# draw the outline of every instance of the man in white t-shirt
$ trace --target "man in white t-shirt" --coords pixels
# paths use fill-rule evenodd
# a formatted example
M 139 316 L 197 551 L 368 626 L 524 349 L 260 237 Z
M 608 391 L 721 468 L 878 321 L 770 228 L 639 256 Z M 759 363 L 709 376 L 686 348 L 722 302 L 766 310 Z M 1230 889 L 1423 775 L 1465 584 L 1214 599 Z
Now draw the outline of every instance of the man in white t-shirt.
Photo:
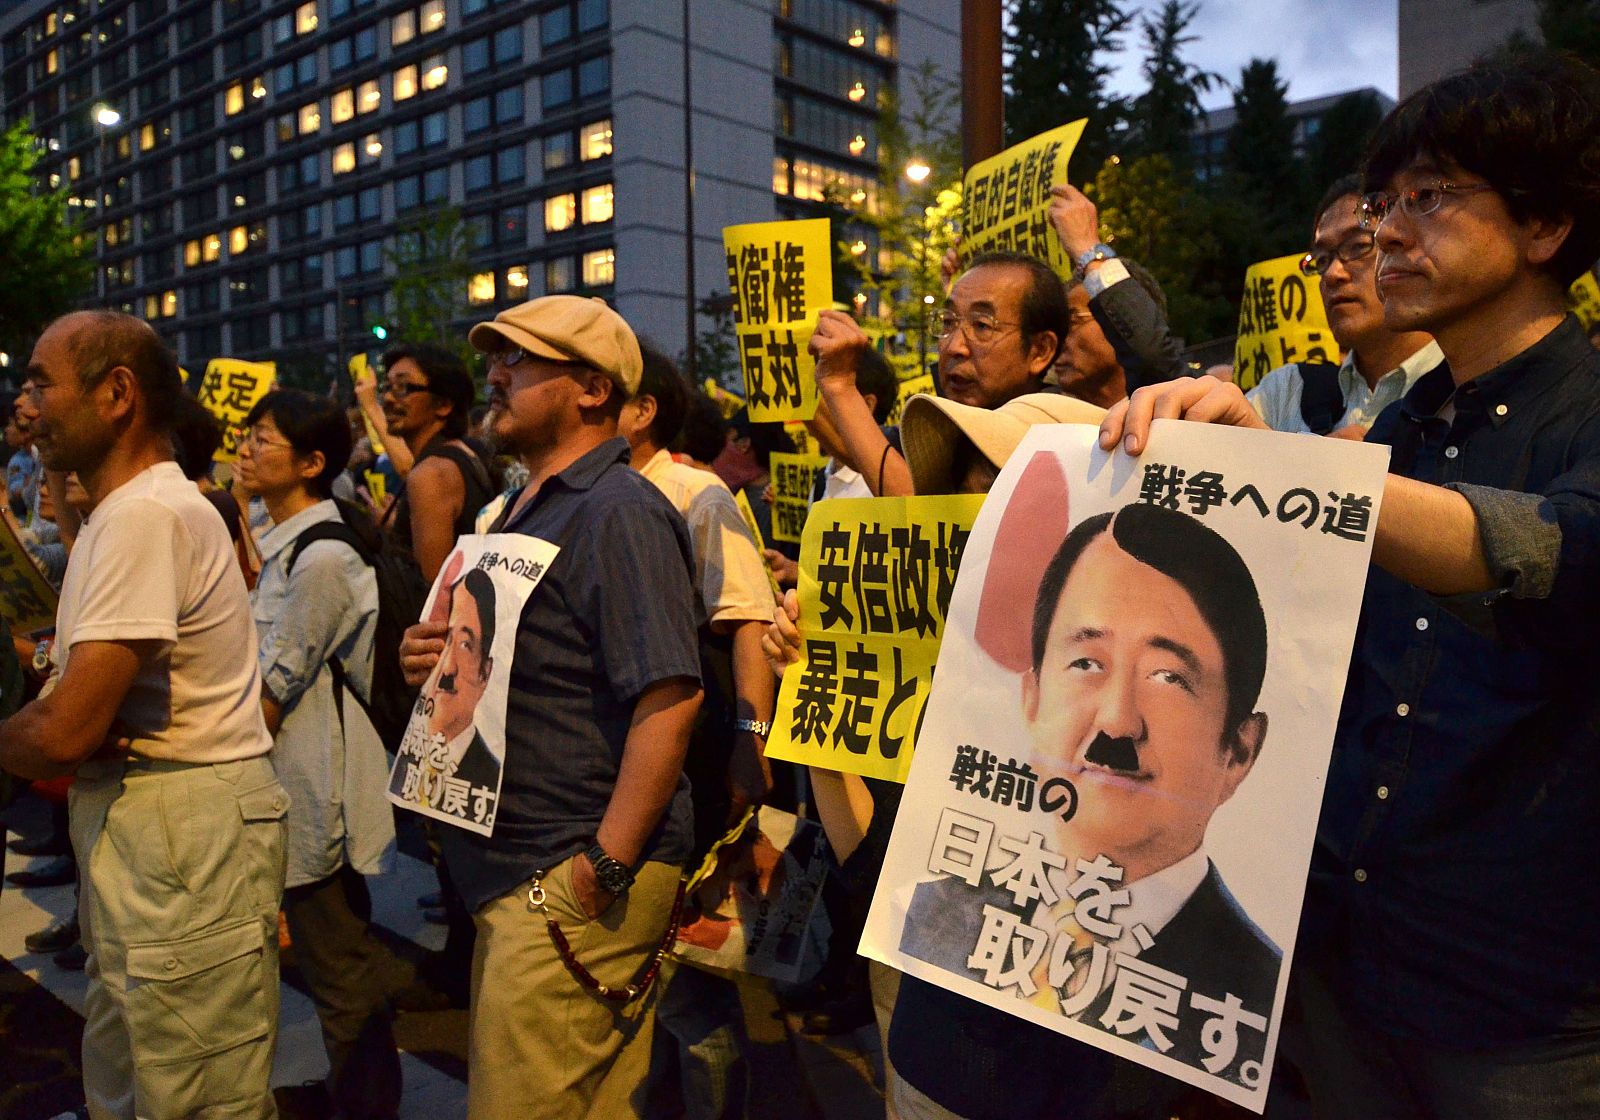
M 93 1118 L 275 1116 L 269 1081 L 278 1010 L 277 912 L 285 873 L 283 819 L 288 800 L 266 756 L 272 744 L 261 714 L 255 635 L 247 595 L 223 521 L 174 463 L 168 431 L 182 385 L 174 357 L 147 323 L 113 311 L 86 311 L 59 318 L 40 337 L 29 365 L 39 450 L 49 470 L 76 471 L 95 506 L 78 540 L 60 597 L 52 677 L 45 693 L 0 726 L 0 767 L 35 780 L 76 771 L 70 802 L 72 841 L 79 861 L 83 939 L 89 953 L 82 1063 L 88 1110 Z

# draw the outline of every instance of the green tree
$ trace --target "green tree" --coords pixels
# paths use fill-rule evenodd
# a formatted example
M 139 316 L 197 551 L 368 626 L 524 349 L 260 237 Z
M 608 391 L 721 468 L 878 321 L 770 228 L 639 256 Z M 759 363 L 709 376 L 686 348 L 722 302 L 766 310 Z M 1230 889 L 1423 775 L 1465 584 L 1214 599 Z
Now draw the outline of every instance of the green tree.
M 734 301 L 731 294 L 714 290 L 696 304 L 697 318 L 710 321 L 711 325 L 697 335 L 695 341 L 695 370 L 700 379 L 711 378 L 724 388 L 741 396 L 745 391 L 734 328 Z
M 393 249 L 384 252 L 394 271 L 390 291 L 394 305 L 389 324 L 393 337 L 410 342 L 431 342 L 449 348 L 469 360 L 473 354 L 462 333 L 450 325 L 466 312 L 466 287 L 473 273 L 467 225 L 458 210 L 444 207 L 401 225 Z
M 1192 135 L 1203 110 L 1200 97 L 1221 81 L 1220 75 L 1196 67 L 1184 58 L 1184 49 L 1199 38 L 1188 30 L 1199 10 L 1199 0 L 1165 0 L 1155 17 L 1141 15 L 1140 20 L 1145 56 L 1140 70 L 1148 85 L 1146 91 L 1134 100 L 1131 120 L 1136 154 L 1166 156 L 1178 172 L 1185 172 L 1193 165 Z
M 1256 259 L 1288 252 L 1302 239 L 1305 186 L 1303 168 L 1294 151 L 1294 123 L 1289 117 L 1285 83 L 1279 79 L 1275 60 L 1253 59 L 1242 71 L 1234 99 L 1236 121 L 1228 141 L 1224 188 L 1227 196 L 1245 204 L 1253 214 L 1252 228 L 1257 236 L 1250 252 L 1259 254 Z
M 1540 39 L 1549 48 L 1571 52 L 1595 67 L 1600 68 L 1600 0 L 1538 0 L 1537 27 L 1540 35 L 1535 39 L 1520 31 L 1514 32 L 1505 49 L 1511 52 L 1537 48 Z
M 1338 178 L 1358 171 L 1367 145 L 1383 116 L 1383 110 L 1375 94 L 1367 89 L 1343 96 L 1322 115 L 1316 134 L 1308 142 L 1305 160 L 1309 205 L 1314 206 L 1321 193 Z
M 38 171 L 40 145 L 25 122 L 18 122 L 0 133 L 0 260 L 6 263 L 0 271 L 0 350 L 19 356 L 49 321 L 74 307 L 89 291 L 95 270 L 91 254 L 94 239 L 68 218 L 67 191 L 43 188 Z
M 1075 154 L 1081 166 L 1098 167 L 1112 152 L 1112 138 L 1129 110 L 1124 99 L 1107 93 L 1107 83 L 1115 68 L 1107 58 L 1122 49 L 1122 36 L 1132 22 L 1132 13 L 1115 0 L 1016 0 L 1008 14 L 1005 43 L 1010 60 L 1005 89 L 1005 122 L 1008 143 L 1017 143 L 1051 128 L 1085 117 L 1089 120 Z

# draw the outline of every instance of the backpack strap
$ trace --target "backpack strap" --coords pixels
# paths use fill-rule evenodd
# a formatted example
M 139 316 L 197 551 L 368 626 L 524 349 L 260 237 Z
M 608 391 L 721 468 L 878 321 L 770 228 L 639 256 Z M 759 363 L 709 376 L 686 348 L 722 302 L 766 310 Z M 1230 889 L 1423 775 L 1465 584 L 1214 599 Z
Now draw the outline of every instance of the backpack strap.
M 342 542 L 354 551 L 364 564 L 373 566 L 374 558 L 366 544 L 354 530 L 341 520 L 315 523 L 296 538 L 285 565 L 286 574 L 292 572 L 301 552 L 311 544 L 324 540 L 334 540 Z
M 478 454 L 474 451 L 450 444 L 442 444 L 426 453 L 422 458 L 435 457 L 443 457 L 455 464 L 465 477 L 477 483 L 482 491 L 492 496 L 495 491 L 487 469 Z
M 1297 371 L 1302 381 L 1301 416 L 1310 431 L 1319 435 L 1325 435 L 1332 431 L 1343 416 L 1346 408 L 1339 380 L 1340 365 L 1323 362 L 1297 362 Z

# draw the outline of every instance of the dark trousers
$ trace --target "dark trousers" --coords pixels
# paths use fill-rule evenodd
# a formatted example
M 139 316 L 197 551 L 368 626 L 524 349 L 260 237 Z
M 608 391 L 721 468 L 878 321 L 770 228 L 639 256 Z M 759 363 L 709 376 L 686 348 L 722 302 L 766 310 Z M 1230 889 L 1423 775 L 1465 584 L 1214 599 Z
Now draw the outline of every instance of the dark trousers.
M 364 878 L 346 865 L 329 878 L 284 890 L 283 907 L 296 961 L 316 1006 L 330 1063 L 327 1088 L 341 1117 L 386 1120 L 397 1115 L 401 1094 L 401 1070 L 387 1001 L 396 984 L 398 965 L 390 952 L 372 936 L 370 928 L 371 900 Z
M 1384 1033 L 1372 1022 L 1355 1016 L 1317 972 L 1296 961 L 1282 1026 L 1278 1060 L 1303 1078 L 1315 1120 L 1590 1120 L 1600 1116 L 1600 1035 L 1586 1034 L 1472 1051 L 1452 1049 Z M 1276 1115 L 1269 1099 L 1268 1117 Z

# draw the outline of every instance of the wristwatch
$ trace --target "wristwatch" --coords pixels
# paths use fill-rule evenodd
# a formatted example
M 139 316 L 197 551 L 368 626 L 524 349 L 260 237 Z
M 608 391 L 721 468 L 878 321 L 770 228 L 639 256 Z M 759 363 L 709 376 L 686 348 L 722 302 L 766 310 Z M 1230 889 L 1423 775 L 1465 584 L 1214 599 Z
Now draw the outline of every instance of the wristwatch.
M 1074 261 L 1074 278 L 1081 280 L 1092 263 L 1116 258 L 1118 255 L 1114 249 L 1103 243 L 1098 243 L 1090 249 L 1076 257 Z
M 770 721 L 762 721 L 745 718 L 735 719 L 734 726 L 736 731 L 753 733 L 764 739 L 769 737 L 772 725 Z
M 609 856 L 598 842 L 591 845 L 585 853 L 594 869 L 598 883 L 606 892 L 619 897 L 626 893 L 636 879 L 627 866 Z

